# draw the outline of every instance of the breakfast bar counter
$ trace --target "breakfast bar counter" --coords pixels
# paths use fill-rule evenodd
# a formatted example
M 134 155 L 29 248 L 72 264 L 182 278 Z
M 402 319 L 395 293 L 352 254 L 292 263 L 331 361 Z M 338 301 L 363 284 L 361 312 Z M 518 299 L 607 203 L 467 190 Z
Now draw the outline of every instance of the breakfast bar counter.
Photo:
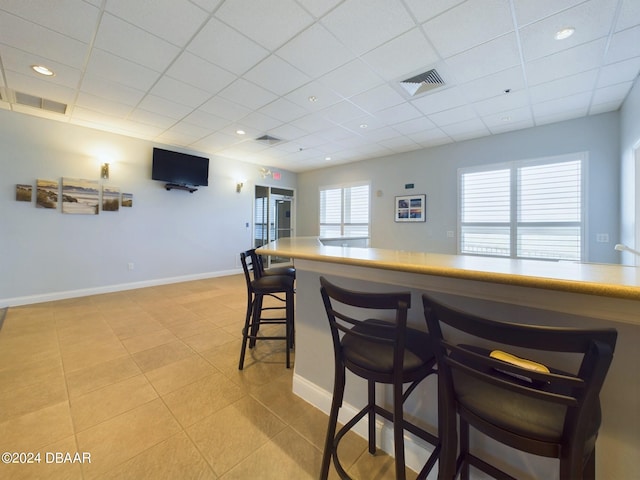
M 598 478 L 617 479 L 640 479 L 640 466 L 635 460 L 640 443 L 640 379 L 635 370 L 640 363 L 640 269 L 630 266 L 480 257 L 345 246 L 325 245 L 317 237 L 295 237 L 278 240 L 260 248 L 257 253 L 293 259 L 297 271 L 296 302 L 296 348 L 293 392 L 328 413 L 333 382 L 333 351 L 328 324 L 320 296 L 319 276 L 323 276 L 343 287 L 374 292 L 408 290 L 412 292 L 412 307 L 409 312 L 409 322 L 416 328 L 426 329 L 419 296 L 426 291 L 446 303 L 500 320 L 534 324 L 593 327 L 612 326 L 618 329 L 618 341 L 612 365 L 601 395 L 603 419 L 597 444 L 596 470 Z M 472 436 L 472 445 L 488 458 L 495 460 L 518 478 L 557 478 L 556 460 L 529 456 L 482 438 Z M 424 427 L 437 433 L 436 382 L 428 379 L 410 399 L 404 410 L 422 421 Z M 406 462 L 418 471 L 430 452 L 430 446 L 408 439 L 406 443 Z M 345 399 L 345 416 L 358 410 L 365 395 L 365 386 L 361 385 Z M 386 426 L 379 426 L 380 444 L 385 451 L 392 451 L 390 431 Z M 357 382 L 349 376 L 347 382 Z

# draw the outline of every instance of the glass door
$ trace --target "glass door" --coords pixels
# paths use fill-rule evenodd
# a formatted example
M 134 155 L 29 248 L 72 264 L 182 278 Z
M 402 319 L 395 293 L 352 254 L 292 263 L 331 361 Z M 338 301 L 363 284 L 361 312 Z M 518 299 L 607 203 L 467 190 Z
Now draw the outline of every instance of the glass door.
M 293 190 L 272 187 L 256 186 L 255 191 L 254 224 L 254 249 L 280 238 L 292 237 L 294 230 L 294 223 L 293 204 L 294 194 Z M 267 267 L 274 263 L 289 263 L 291 258 L 269 257 L 264 259 L 267 261 Z

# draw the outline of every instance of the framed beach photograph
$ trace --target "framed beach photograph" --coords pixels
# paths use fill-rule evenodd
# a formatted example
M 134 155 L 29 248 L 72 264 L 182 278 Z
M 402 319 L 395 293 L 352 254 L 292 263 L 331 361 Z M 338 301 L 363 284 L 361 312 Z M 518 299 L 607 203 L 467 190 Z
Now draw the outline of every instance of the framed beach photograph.
M 22 184 L 16 184 L 16 201 L 31 202 L 33 193 L 33 189 L 32 185 Z
M 129 208 L 133 206 L 133 194 L 129 193 L 122 193 L 121 204 L 122 207 L 129 207 Z
M 102 190 L 102 211 L 118 211 L 120 204 L 120 191 L 119 187 L 103 185 Z
M 418 195 L 395 196 L 395 222 L 426 222 L 426 194 L 417 194 Z
M 36 208 L 56 209 L 58 204 L 58 197 L 59 181 L 37 179 Z
M 86 214 L 97 215 L 99 212 L 99 185 L 98 181 L 81 179 L 63 178 L 62 183 L 62 212 L 70 214 Z

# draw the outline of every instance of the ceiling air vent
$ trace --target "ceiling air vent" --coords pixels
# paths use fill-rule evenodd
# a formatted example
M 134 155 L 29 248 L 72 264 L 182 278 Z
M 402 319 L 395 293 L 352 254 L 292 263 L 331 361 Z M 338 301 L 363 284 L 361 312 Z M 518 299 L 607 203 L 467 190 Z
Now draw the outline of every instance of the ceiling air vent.
M 422 93 L 426 92 L 445 85 L 445 83 L 439 73 L 434 69 L 430 70 L 400 82 L 402 86 L 412 97 Z
M 269 135 L 263 135 L 263 136 L 256 138 L 256 141 L 262 142 L 267 144 L 270 145 L 274 145 L 281 142 L 283 140 Z
M 66 104 L 61 103 L 24 93 L 15 91 L 14 93 L 15 97 L 15 103 L 45 110 L 56 113 L 65 114 L 67 106 Z

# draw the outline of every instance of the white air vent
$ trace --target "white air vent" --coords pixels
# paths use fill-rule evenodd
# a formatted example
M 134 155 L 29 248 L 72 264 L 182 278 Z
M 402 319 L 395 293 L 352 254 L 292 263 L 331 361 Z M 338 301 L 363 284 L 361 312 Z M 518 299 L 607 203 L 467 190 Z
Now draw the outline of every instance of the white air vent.
M 0 88 L 0 100 L 13 104 L 23 105 L 60 114 L 65 114 L 68 105 L 62 103 L 36 96 L 6 88 Z
M 271 145 L 274 145 L 283 141 L 281 139 L 268 135 L 264 135 L 255 139 L 257 141 Z
M 446 84 L 440 75 L 434 68 L 430 70 L 400 82 L 402 86 L 412 97 L 422 93 L 438 88 Z

